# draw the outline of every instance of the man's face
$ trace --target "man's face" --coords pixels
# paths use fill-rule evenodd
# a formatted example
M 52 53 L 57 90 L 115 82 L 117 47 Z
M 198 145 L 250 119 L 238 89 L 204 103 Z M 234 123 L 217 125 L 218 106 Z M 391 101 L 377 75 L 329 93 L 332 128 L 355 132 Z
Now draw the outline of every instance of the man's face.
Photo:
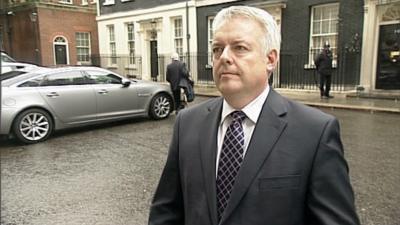
M 234 17 L 220 26 L 219 30 L 215 32 L 212 46 L 213 52 L 213 76 L 217 87 L 224 97 L 234 96 L 244 98 L 250 101 L 259 95 L 265 88 L 267 84 L 268 77 L 267 69 L 271 71 L 277 58 L 272 58 L 272 64 L 269 55 L 265 54 L 265 48 L 262 43 L 264 37 L 261 25 L 254 21 L 243 17 Z

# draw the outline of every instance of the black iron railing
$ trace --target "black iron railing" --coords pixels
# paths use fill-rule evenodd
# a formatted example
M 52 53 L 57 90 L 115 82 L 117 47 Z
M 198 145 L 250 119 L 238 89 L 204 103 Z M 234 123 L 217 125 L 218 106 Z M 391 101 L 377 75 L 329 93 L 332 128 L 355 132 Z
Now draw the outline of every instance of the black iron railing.
M 318 90 L 319 78 L 313 61 L 315 56 L 319 53 L 315 50 L 302 54 L 282 51 L 280 54 L 280 60 L 278 66 L 271 79 L 271 85 L 276 88 L 314 90 Z M 156 60 L 150 60 L 144 65 L 140 56 L 132 57 L 128 55 L 121 55 L 113 56 L 109 55 L 91 56 L 92 64 L 110 69 L 120 74 L 141 79 L 151 79 L 151 63 L 155 63 L 158 69 L 157 81 L 162 82 L 166 81 L 165 75 L 167 66 L 171 61 L 171 56 L 168 54 L 163 55 L 159 54 Z M 358 52 L 353 52 L 346 49 L 341 49 L 334 57 L 334 66 L 332 76 L 332 90 L 337 91 L 342 91 L 352 89 L 359 83 L 359 74 L 360 56 Z M 207 53 L 193 53 L 188 56 L 185 54 L 179 59 L 187 64 L 192 79 L 199 85 L 214 85 L 212 73 L 212 65 L 211 54 Z M 148 74 L 143 74 L 146 70 Z

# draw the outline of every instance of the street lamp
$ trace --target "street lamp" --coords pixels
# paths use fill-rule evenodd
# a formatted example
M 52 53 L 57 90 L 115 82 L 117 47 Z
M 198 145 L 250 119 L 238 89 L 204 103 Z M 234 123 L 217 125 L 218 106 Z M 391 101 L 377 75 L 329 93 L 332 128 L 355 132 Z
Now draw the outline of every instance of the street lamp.
M 37 20 L 37 13 L 35 12 L 33 12 L 30 14 L 29 15 L 31 22 L 36 22 Z
M 39 56 L 38 58 L 39 51 L 37 43 L 37 24 L 38 14 L 35 12 L 33 12 L 29 14 L 29 17 L 33 25 L 34 39 L 34 56 L 35 64 L 39 64 Z

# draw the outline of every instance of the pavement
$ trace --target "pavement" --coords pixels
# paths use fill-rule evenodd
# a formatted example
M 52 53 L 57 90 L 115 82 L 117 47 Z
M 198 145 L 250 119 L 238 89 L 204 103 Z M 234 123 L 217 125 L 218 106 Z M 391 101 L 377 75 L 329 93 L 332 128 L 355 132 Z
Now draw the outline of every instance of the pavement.
M 319 91 L 307 90 L 299 90 L 285 89 L 275 88 L 276 91 L 282 95 L 290 99 L 295 100 L 304 104 L 316 107 L 334 108 L 354 110 L 359 110 L 373 112 L 380 112 L 395 113 L 400 114 L 400 96 L 392 96 L 389 98 L 375 97 L 367 96 L 369 97 L 360 96 L 353 92 L 338 92 L 332 91 L 331 94 L 335 98 L 327 99 L 321 99 L 319 95 Z M 215 87 L 205 86 L 195 86 L 195 91 L 196 95 L 203 96 L 215 97 L 221 95 L 219 91 Z

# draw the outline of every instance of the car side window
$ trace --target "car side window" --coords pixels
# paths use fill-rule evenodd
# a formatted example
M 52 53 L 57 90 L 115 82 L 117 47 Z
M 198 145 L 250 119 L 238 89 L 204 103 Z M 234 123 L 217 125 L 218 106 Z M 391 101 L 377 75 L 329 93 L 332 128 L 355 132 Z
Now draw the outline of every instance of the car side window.
M 67 72 L 55 73 L 57 74 L 52 74 L 45 76 L 40 84 L 40 86 L 56 86 L 75 85 L 79 85 L 88 84 L 88 82 L 85 78 L 80 71 L 65 71 Z
M 32 79 L 27 81 L 17 86 L 20 87 L 36 87 L 40 86 L 40 84 L 42 80 L 42 78 L 34 78 Z
M 120 77 L 116 76 L 116 75 L 101 71 L 86 71 L 89 77 L 89 79 L 93 81 L 93 83 L 98 84 L 121 84 L 122 80 Z

